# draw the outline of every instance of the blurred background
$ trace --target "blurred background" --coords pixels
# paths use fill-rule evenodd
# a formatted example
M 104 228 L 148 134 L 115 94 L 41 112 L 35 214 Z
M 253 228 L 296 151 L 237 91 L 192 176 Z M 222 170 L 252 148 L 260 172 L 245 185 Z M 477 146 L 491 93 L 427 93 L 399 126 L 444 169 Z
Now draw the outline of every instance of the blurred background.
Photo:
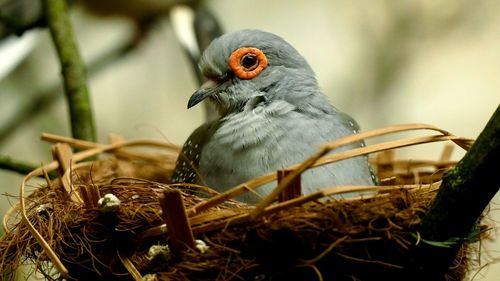
M 246 28 L 257 28 L 280 35 L 293 45 L 309 62 L 316 73 L 321 87 L 336 107 L 352 115 L 365 130 L 400 123 L 430 123 L 463 137 L 477 137 L 500 102 L 500 2 L 493 0 L 474 1 L 458 0 L 386 1 L 299 0 L 277 1 L 256 0 L 252 1 L 206 0 L 202 4 L 214 14 L 225 32 Z M 83 0 L 71 5 L 71 18 L 81 52 L 88 67 L 89 82 L 99 141 L 106 143 L 108 133 L 113 132 L 128 138 L 157 138 L 181 144 L 205 118 L 202 106 L 186 110 L 187 101 L 198 85 L 189 56 L 178 38 L 183 37 L 189 44 L 192 14 L 187 6 L 171 6 L 178 3 L 190 5 L 196 1 L 140 0 L 109 1 Z M 48 29 L 37 28 L 23 33 L 21 37 L 7 36 L 5 18 L 10 3 L 23 1 L 0 1 L 0 22 L 4 23 L 0 32 L 0 154 L 38 164 L 51 161 L 50 145 L 39 141 L 40 132 L 47 132 L 71 136 L 68 117 L 60 79 L 60 68 Z M 437 159 L 444 144 L 438 144 L 400 150 L 399 157 L 421 159 Z M 0 169 L 0 193 L 17 194 L 22 176 Z M 483 265 L 500 259 L 500 243 L 486 240 L 482 251 Z M 500 267 L 498 263 L 482 269 L 471 279 L 492 281 L 500 279 Z M 22 0 L 31 8 L 14 15 L 18 19 L 36 20 L 38 0 Z M 491 208 L 492 219 L 487 222 L 500 221 L 499 194 Z M 10 203 L 3 195 L 0 199 L 0 216 L 4 214 Z M 453 159 L 459 159 L 464 154 L 457 147 Z

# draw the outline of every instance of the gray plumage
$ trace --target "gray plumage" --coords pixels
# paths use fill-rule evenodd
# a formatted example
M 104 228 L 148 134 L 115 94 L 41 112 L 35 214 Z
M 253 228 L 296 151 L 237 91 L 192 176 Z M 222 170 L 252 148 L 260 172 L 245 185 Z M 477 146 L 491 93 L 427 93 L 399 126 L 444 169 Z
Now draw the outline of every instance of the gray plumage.
M 317 151 L 320 144 L 358 132 L 358 126 L 352 118 L 333 107 L 319 89 L 314 73 L 303 57 L 289 44 L 281 38 L 273 34 L 256 30 L 243 30 L 224 35 L 214 40 L 204 52 L 200 61 L 200 69 L 209 80 L 189 99 L 188 108 L 207 98 L 216 105 L 221 118 L 204 124 L 194 131 L 184 145 L 172 178 L 172 182 L 202 183 L 222 192 L 241 183 L 254 178 L 303 161 Z M 346 185 L 371 185 L 375 181 L 366 157 L 358 157 L 306 171 L 302 176 L 302 191 L 306 194 L 327 186 Z M 242 47 L 254 47 L 260 49 L 267 57 L 268 65 L 262 72 L 252 79 L 240 79 L 233 72 L 227 62 L 232 53 Z M 255 202 L 257 198 L 250 194 L 239 199 L 249 202 Z M 338 149 L 336 152 L 365 145 L 361 142 L 356 144 Z M 264 194 L 268 194 L 275 183 L 259 190 Z

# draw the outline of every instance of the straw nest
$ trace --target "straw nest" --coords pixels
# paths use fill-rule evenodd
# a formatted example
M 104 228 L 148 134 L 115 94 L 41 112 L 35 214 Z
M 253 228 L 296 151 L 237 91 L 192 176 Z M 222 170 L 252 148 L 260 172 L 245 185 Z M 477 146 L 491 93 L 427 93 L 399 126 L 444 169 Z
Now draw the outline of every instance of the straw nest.
M 18 201 L 5 216 L 3 222 L 6 233 L 0 240 L 0 272 L 12 272 L 22 264 L 29 264 L 48 279 L 111 280 L 378 280 L 382 275 L 385 280 L 403 280 L 412 259 L 409 250 L 417 243 L 425 243 L 418 236 L 419 224 L 436 193 L 442 173 L 456 163 L 449 161 L 451 151 L 448 146 L 439 158 L 432 161 L 396 160 L 393 154 L 394 148 L 430 142 L 450 140 L 467 149 L 471 142 L 429 125 L 403 125 L 369 131 L 327 144 L 308 160 L 295 166 L 278 184 L 276 194 L 285 194 L 301 171 L 334 161 L 363 154 L 378 153 L 370 158 L 381 181 L 381 186 L 327 188 L 307 196 L 291 197 L 275 202 L 273 195 L 263 199 L 261 205 L 251 206 L 229 199 L 275 179 L 275 174 L 266 175 L 237 187 L 220 195 L 206 187 L 191 185 L 183 186 L 168 183 L 180 147 L 159 142 L 143 140 L 127 141 L 114 137 L 108 146 L 44 134 L 43 139 L 58 143 L 53 149 L 55 161 L 30 173 L 22 184 Z M 327 154 L 331 149 L 349 142 L 395 132 L 421 129 L 437 131 L 437 134 L 380 143 L 339 154 Z M 448 280 L 462 280 L 467 268 L 467 247 L 463 246 L 454 266 L 448 272 Z M 345 192 L 377 190 L 377 195 L 337 200 L 334 195 Z M 80 162 L 87 157 L 109 151 L 112 155 L 92 162 Z M 119 205 L 101 203 L 106 194 L 112 194 L 120 200 Z M 45 177 L 45 184 L 28 187 L 28 181 L 35 177 Z M 177 211 L 169 211 L 177 205 L 169 196 L 178 192 L 182 201 Z M 131 146 L 156 147 L 155 151 L 134 151 Z M 57 169 L 60 177 L 49 179 L 47 173 Z M 83 150 L 72 154 L 69 145 Z M 191 232 L 196 240 L 190 247 Z M 186 217 L 187 227 L 182 225 L 182 217 Z

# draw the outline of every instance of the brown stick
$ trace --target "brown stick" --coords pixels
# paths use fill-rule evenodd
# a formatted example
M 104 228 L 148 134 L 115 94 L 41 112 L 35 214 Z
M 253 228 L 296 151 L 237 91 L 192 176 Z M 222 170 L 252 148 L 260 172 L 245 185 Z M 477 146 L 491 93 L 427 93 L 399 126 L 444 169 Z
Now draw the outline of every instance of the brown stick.
M 72 153 L 71 148 L 68 144 L 62 143 L 56 143 L 52 148 L 53 159 L 59 162 L 60 163 L 59 168 L 59 175 L 62 177 L 65 173 L 65 172 L 71 168 L 72 162 Z
M 159 199 L 163 214 L 163 217 L 167 225 L 168 231 L 171 241 L 172 248 L 175 253 L 179 253 L 190 248 L 195 249 L 195 243 L 193 234 L 187 216 L 180 191 L 173 189 L 167 189 Z
M 281 202 L 287 201 L 301 196 L 302 192 L 301 187 L 301 178 L 302 177 L 298 176 L 297 177 L 292 180 L 292 181 L 278 197 L 278 201 Z M 278 169 L 277 174 L 278 185 L 281 183 L 284 178 L 292 172 L 292 170 L 279 170 Z
M 98 206 L 98 202 L 101 197 L 100 191 L 99 190 L 97 186 L 92 184 L 93 185 L 90 185 L 88 189 L 90 193 L 91 197 L 91 200 L 94 207 L 96 207 Z
M 41 139 L 48 142 L 56 143 L 60 142 L 62 143 L 66 143 L 72 147 L 82 150 L 92 149 L 99 148 L 103 148 L 108 145 L 97 143 L 61 136 L 51 134 L 47 133 L 41 133 Z M 127 146 L 128 141 L 122 140 L 120 141 L 115 137 L 110 138 L 111 145 L 117 146 L 115 150 L 109 151 L 119 157 L 132 158 L 138 158 L 151 161 L 158 161 L 158 156 L 152 154 L 136 151 L 124 149 L 120 148 Z M 147 140 L 147 146 L 162 148 L 168 149 L 170 153 L 176 153 L 180 151 L 180 147 L 176 145 L 170 143 L 159 141 L 151 140 Z
M 81 190 L 80 191 L 81 197 L 83 201 L 85 209 L 91 209 L 94 207 L 92 201 L 91 197 L 88 191 L 88 189 L 87 187 L 83 187 L 79 189 Z
M 450 161 L 454 148 L 454 146 L 449 144 L 450 145 L 446 145 L 443 150 L 440 158 L 438 162 L 445 163 Z M 448 166 L 444 165 L 437 165 L 438 168 L 445 168 Z
M 98 143 L 77 139 L 58 135 L 47 133 L 42 133 L 40 137 L 42 140 L 53 143 L 61 142 L 62 143 L 66 143 L 73 147 L 81 149 L 89 149 L 103 147 L 107 145 Z M 179 145 L 172 144 L 164 141 L 150 140 L 139 140 L 140 142 L 144 142 L 144 146 L 145 145 L 153 147 L 164 148 L 180 152 L 181 148 Z M 122 146 L 127 146 L 127 143 L 131 142 L 130 140 L 124 142 L 123 145 L 114 143 L 114 145 L 117 145 L 117 149 Z
M 58 171 L 60 180 L 63 188 L 63 193 L 71 200 L 75 202 L 82 202 L 82 200 L 78 194 L 73 191 L 73 187 L 71 183 L 71 169 L 74 163 L 73 158 L 73 154 L 71 148 L 68 144 L 62 143 L 56 143 L 52 148 L 53 159 L 59 162 L 59 167 Z

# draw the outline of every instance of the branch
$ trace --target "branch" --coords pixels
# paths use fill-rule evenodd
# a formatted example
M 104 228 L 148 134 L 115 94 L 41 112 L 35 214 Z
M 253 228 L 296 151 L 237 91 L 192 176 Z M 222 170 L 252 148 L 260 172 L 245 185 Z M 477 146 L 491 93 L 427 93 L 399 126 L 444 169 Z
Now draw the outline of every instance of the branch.
M 8 136 L 14 132 L 26 123 L 33 119 L 56 100 L 63 95 L 61 93 L 62 88 L 58 82 L 57 84 L 52 85 L 38 93 L 31 94 L 31 98 L 22 103 L 5 123 L 7 125 L 0 126 L 0 145 L 7 140 Z M 101 55 L 88 64 L 87 70 L 90 77 L 96 75 L 105 68 L 129 53 L 136 45 L 130 42 L 125 43 Z
M 436 247 L 424 242 L 417 250 L 418 269 L 420 276 L 431 277 L 431 280 L 442 280 L 445 273 L 451 265 L 461 247 L 462 242 L 469 240 L 472 235 L 477 234 L 477 223 L 484 210 L 500 188 L 500 106 L 499 106 L 469 151 L 454 168 L 444 175 L 441 187 L 431 207 L 423 219 L 421 229 L 421 235 L 424 240 L 443 243 L 457 241 L 449 247 Z
M 194 21 L 193 26 L 200 54 L 206 49 L 213 39 L 217 38 L 223 34 L 222 28 L 213 13 L 203 6 L 197 5 L 194 9 Z M 194 62 L 193 69 L 200 85 L 204 82 L 205 79 L 201 73 L 198 67 L 198 58 L 191 58 Z
M 223 34 L 223 30 L 214 14 L 209 11 L 208 9 L 201 5 L 197 5 L 195 8 L 195 19 L 193 25 L 198 46 L 200 54 L 206 49 L 213 39 L 217 38 Z M 205 118 L 207 121 L 216 119 L 218 115 L 214 107 L 211 103 L 205 102 Z M 195 74 L 200 85 L 206 80 L 201 73 L 198 66 L 198 57 L 193 66 L 193 70 Z M 195 58 L 191 58 L 192 62 Z
M 19 107 L 15 108 L 15 112 L 5 121 L 5 125 L 0 126 L 0 145 L 6 141 L 11 134 L 20 128 L 24 124 L 31 120 L 53 103 L 54 100 L 61 96 L 61 90 L 59 85 L 56 87 L 50 87 L 48 91 L 44 91 L 38 95 L 34 95 L 29 99 L 23 100 L 21 105 Z
M 192 67 L 193 73 L 199 85 L 203 84 L 207 80 L 203 76 L 198 66 L 199 55 L 205 50 L 212 40 L 223 34 L 222 29 L 214 15 L 206 8 L 202 4 L 198 3 L 191 8 L 194 15 L 194 21 L 192 22 L 190 27 L 194 33 L 197 45 L 197 52 L 191 49 L 195 46 L 190 46 L 183 40 L 181 40 L 184 34 L 177 34 L 182 47 L 187 56 Z M 205 120 L 213 120 L 218 116 L 214 106 L 209 103 L 204 103 L 205 115 Z
M 25 175 L 34 170 L 40 167 L 37 165 L 27 162 L 19 160 L 12 159 L 11 157 L 3 155 L 0 155 L 0 169 L 3 169 L 15 172 L 21 174 Z M 51 178 L 57 177 L 57 174 L 53 173 L 48 173 Z
M 13 34 L 18 36 L 22 36 L 24 32 L 39 27 L 44 27 L 46 24 L 45 20 L 42 16 L 41 6 L 40 3 L 32 1 L 12 0 L 8 1 L 0 1 L 0 40 L 1 40 Z
M 95 128 L 87 84 L 85 70 L 75 40 L 68 14 L 68 8 L 65 0 L 42 0 L 45 15 L 61 65 L 65 91 L 69 108 L 70 114 L 72 133 L 73 137 L 79 139 L 93 141 L 96 139 L 95 132 Z

